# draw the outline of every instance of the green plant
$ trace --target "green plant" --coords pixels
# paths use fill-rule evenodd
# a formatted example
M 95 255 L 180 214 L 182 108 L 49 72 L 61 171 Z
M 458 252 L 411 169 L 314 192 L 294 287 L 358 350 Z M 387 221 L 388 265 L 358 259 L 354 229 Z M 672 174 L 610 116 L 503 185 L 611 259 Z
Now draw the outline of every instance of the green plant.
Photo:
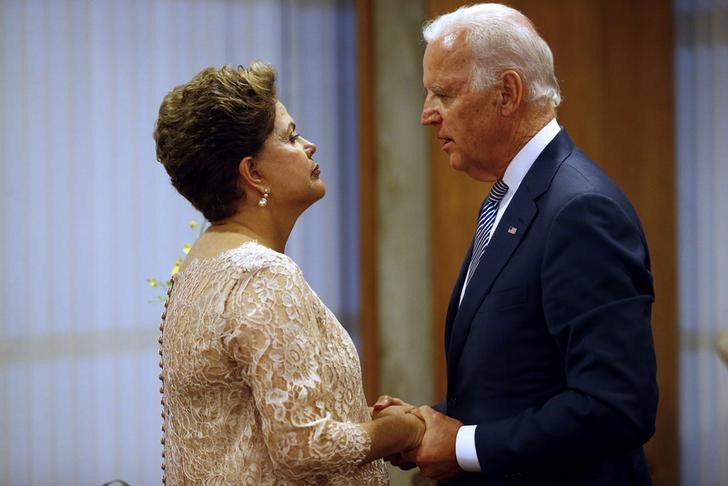
M 150 277 L 146 279 L 150 288 L 157 288 L 165 290 L 162 294 L 158 295 L 156 299 L 150 301 L 150 303 L 159 302 L 166 303 L 168 296 L 167 292 L 172 284 L 172 277 L 179 272 L 180 267 L 183 261 L 184 256 L 178 256 L 175 261 L 170 273 L 169 278 L 165 279 L 161 279 Z M 188 224 L 191 230 L 197 230 L 196 239 L 203 233 L 207 226 L 204 222 L 201 226 L 196 220 L 190 220 Z M 182 250 L 184 255 L 188 254 L 191 248 L 191 243 L 185 243 Z

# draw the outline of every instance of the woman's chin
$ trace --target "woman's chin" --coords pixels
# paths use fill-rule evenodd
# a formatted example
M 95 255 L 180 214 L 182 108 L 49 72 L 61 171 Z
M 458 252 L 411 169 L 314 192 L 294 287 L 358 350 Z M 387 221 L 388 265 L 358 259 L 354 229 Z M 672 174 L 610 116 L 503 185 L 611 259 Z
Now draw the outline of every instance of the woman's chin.
M 311 193 L 307 203 L 306 203 L 304 211 L 311 207 L 313 205 L 320 200 L 323 199 L 326 193 L 326 189 L 323 183 L 317 183 L 314 190 Z
M 319 179 L 316 182 L 315 186 L 317 190 L 317 194 L 318 194 L 316 199 L 317 201 L 321 199 L 325 196 L 326 192 L 326 187 L 324 183 L 324 182 Z

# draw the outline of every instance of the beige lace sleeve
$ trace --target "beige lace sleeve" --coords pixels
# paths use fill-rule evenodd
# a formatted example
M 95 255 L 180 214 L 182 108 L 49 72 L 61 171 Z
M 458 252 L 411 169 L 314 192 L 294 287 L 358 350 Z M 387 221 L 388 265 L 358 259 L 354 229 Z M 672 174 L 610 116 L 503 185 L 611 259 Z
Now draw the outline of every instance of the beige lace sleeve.
M 361 377 L 358 358 L 348 335 L 303 279 L 299 268 L 289 260 L 280 260 L 263 267 L 240 282 L 231 294 L 226 310 L 234 325 L 228 340 L 230 355 L 239 364 L 261 418 L 261 426 L 270 458 L 281 473 L 293 481 L 335 473 L 344 474 L 358 467 L 370 448 L 370 437 L 356 422 L 367 420 L 366 404 L 361 391 Z

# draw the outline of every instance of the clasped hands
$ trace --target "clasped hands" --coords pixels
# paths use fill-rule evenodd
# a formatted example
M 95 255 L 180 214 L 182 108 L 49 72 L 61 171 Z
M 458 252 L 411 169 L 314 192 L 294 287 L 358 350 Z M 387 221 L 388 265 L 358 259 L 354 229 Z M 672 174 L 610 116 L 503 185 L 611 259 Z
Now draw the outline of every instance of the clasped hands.
M 404 470 L 408 470 L 418 466 L 424 476 L 442 482 L 450 481 L 463 473 L 457 462 L 455 454 L 455 443 L 458 430 L 463 425 L 460 421 L 442 414 L 427 406 L 416 407 L 397 398 L 384 395 L 379 397 L 371 408 L 373 419 L 393 414 L 410 413 L 420 418 L 425 423 L 425 431 L 419 446 L 394 456 L 385 457 L 385 460 Z

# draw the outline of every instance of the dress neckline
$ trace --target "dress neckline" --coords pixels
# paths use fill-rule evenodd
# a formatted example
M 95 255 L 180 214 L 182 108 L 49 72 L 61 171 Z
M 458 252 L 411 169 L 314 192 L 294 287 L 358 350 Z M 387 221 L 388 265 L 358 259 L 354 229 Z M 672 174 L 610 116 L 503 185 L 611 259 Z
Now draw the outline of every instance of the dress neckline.
M 190 270 L 203 264 L 207 264 L 227 258 L 232 254 L 241 250 L 248 245 L 252 245 L 271 252 L 280 253 L 266 246 L 259 243 L 258 240 L 252 239 L 247 241 L 246 241 L 235 247 L 230 248 L 210 257 L 200 258 L 196 257 L 185 266 L 185 268 L 179 271 L 171 277 L 172 282 L 185 278 L 188 273 L 192 273 Z

